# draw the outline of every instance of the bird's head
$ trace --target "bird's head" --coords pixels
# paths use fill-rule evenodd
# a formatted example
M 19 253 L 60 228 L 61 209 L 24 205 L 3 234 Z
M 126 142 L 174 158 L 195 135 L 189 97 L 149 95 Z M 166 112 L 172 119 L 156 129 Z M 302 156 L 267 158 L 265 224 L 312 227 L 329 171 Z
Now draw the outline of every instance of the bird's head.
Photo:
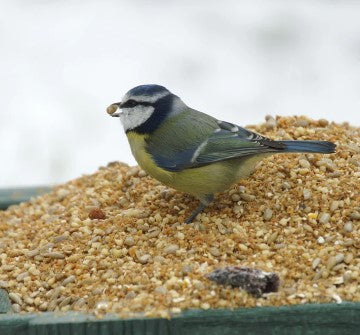
M 185 106 L 180 99 L 180 98 L 173 94 L 163 86 L 151 84 L 152 85 L 141 85 L 134 88 L 127 92 L 121 101 L 121 102 L 110 105 L 107 109 L 108 114 L 114 117 L 119 117 L 123 125 L 125 132 L 132 131 L 144 134 L 153 132 L 161 123 L 166 118 L 170 115 L 179 112 Z

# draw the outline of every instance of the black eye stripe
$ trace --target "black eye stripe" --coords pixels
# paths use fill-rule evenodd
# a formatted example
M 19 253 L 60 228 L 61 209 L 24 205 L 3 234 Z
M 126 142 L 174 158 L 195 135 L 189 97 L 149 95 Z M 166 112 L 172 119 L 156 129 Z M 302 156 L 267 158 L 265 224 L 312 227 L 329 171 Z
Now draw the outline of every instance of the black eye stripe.
M 132 99 L 131 99 L 127 101 L 122 105 L 122 108 L 130 108 L 134 107 L 138 105 L 145 106 L 154 106 L 154 103 L 147 102 L 143 101 L 139 101 L 139 102 Z
M 146 102 L 138 102 L 137 105 L 146 106 L 154 106 L 155 104 L 154 103 Z
M 121 106 L 124 108 L 135 107 L 138 103 L 134 100 L 131 99 L 127 101 Z

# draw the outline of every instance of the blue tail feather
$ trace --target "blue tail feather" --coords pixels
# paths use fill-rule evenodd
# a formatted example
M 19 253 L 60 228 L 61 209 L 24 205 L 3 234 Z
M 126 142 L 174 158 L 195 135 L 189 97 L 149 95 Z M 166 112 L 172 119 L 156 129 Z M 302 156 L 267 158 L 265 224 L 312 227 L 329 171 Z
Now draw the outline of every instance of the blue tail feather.
M 334 153 L 335 151 L 336 146 L 334 143 L 326 141 L 299 141 L 295 140 L 293 141 L 278 141 L 285 145 L 284 149 L 282 150 L 286 152 L 301 153 L 320 153 L 327 154 Z

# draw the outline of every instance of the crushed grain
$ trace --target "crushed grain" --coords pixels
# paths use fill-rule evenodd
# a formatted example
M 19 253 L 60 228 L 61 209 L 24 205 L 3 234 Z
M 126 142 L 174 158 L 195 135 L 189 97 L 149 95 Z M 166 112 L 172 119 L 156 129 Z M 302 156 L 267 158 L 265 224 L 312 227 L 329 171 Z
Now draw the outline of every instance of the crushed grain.
M 263 216 L 264 220 L 268 221 L 272 218 L 273 214 L 273 212 L 270 208 L 266 208 L 263 214 Z
M 348 222 L 344 224 L 344 231 L 348 233 L 351 233 L 353 230 L 353 225 L 351 221 Z
M 317 139 L 333 141 L 337 144 L 337 153 L 326 156 L 318 154 L 295 155 L 273 155 L 258 165 L 253 175 L 217 197 L 213 204 L 197 217 L 196 222 L 187 225 L 183 222 L 199 203 L 188 196 L 168 188 L 145 174 L 141 169 L 120 163 L 111 163 L 91 175 L 86 175 L 57 187 L 50 193 L 0 212 L 0 287 L 7 289 L 15 312 L 57 311 L 74 310 L 99 313 L 114 312 L 126 317 L 142 311 L 145 315 L 166 317 L 172 312 L 192 308 L 233 308 L 247 306 L 352 301 L 360 301 L 359 283 L 360 279 L 360 187 L 359 183 L 360 169 L 360 129 L 323 120 L 315 121 L 305 117 L 278 117 L 266 125 L 254 126 L 253 130 L 275 139 Z M 206 278 L 207 273 L 226 266 L 244 266 L 278 274 L 282 283 L 277 292 L 258 298 L 248 295 L 245 291 L 215 284 Z M 96 208 L 97 215 L 90 214 Z

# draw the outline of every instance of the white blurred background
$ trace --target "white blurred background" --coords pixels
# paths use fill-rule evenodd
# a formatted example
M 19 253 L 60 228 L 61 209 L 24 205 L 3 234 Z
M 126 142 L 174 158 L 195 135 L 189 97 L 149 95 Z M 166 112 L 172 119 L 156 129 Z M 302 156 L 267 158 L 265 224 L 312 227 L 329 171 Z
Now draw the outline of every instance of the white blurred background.
M 120 160 L 131 164 L 135 163 L 118 119 L 111 119 L 105 112 L 107 105 L 120 100 L 124 93 L 134 86 L 146 83 L 157 83 L 165 86 L 178 95 L 190 106 L 218 117 L 242 125 L 263 121 L 265 114 L 280 115 L 304 114 L 313 117 L 360 125 L 360 1 L 311 0 L 307 1 L 274 0 L 220 1 L 201 0 L 153 1 L 138 0 L 108 1 L 74 0 L 70 1 L 32 0 L 0 0 L 0 187 L 59 183 L 93 171 L 110 161 Z

